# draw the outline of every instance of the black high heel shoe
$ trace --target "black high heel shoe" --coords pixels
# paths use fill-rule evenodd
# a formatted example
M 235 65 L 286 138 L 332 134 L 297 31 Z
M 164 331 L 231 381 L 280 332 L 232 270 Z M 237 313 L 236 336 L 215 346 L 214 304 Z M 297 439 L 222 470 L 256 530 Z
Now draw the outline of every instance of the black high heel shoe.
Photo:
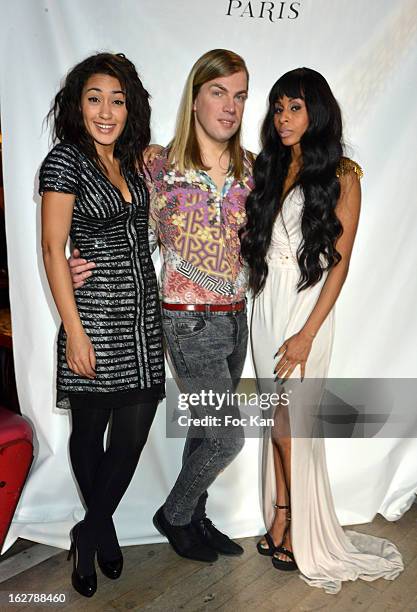
M 86 597 L 92 597 L 95 593 L 97 589 L 97 578 L 96 571 L 92 574 L 84 576 L 78 573 L 77 569 L 78 555 L 77 541 L 78 537 L 78 530 L 80 523 L 77 523 L 70 531 L 71 546 L 68 555 L 67 560 L 73 559 L 72 585 L 77 592 Z
M 296 571 L 298 568 L 297 564 L 295 560 L 293 552 L 289 550 L 283 546 L 281 546 L 276 549 L 274 556 L 272 558 L 272 563 L 275 568 L 282 571 Z M 286 556 L 289 560 L 279 559 L 275 554 L 282 554 Z
M 284 531 L 282 540 L 281 545 L 275 548 L 271 560 L 274 567 L 279 570 L 284 571 L 296 571 L 298 568 L 293 552 L 284 547 L 283 543 L 290 526 L 291 516 L 289 506 L 278 506 L 281 508 L 287 508 L 288 511 L 286 517 L 286 526 Z M 278 555 L 285 555 L 286 559 L 280 559 Z
M 256 546 L 258 553 L 264 556 L 270 556 L 272 557 L 277 548 L 281 545 L 282 541 L 279 546 L 275 545 L 271 536 L 267 531 L 261 540 L 257 542 Z M 263 540 L 267 541 L 266 542 L 267 546 L 263 546 Z
M 119 578 L 122 572 L 123 566 L 123 556 L 122 556 L 115 560 L 111 561 L 107 561 L 101 560 L 99 554 L 97 554 L 97 561 L 101 571 L 106 577 L 110 579 L 115 580 Z
M 283 537 L 279 544 L 277 545 L 274 544 L 272 537 L 269 532 L 266 532 L 262 539 L 258 541 L 256 546 L 258 553 L 264 556 L 268 556 L 273 557 L 278 548 L 281 548 L 285 534 L 285 531 Z M 289 505 L 282 505 L 274 504 L 274 509 L 289 509 Z M 267 546 L 265 546 L 261 543 L 265 539 Z
M 101 534 L 99 537 L 97 552 L 97 561 L 101 571 L 108 579 L 115 580 L 119 578 L 122 572 L 123 566 L 123 556 L 119 544 L 113 521 L 110 519 L 104 530 L 101 530 Z

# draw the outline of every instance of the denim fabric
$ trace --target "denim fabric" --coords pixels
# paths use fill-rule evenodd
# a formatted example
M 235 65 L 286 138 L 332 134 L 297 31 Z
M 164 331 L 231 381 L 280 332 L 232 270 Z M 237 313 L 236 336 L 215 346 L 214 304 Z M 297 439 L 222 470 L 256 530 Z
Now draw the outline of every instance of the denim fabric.
M 170 311 L 163 308 L 162 313 L 164 334 L 169 355 L 176 372 L 177 382 L 182 393 L 191 393 L 211 389 L 215 392 L 231 392 L 236 388 L 242 373 L 247 351 L 248 332 L 246 312 L 231 312 L 223 313 Z M 182 469 L 173 488 L 167 498 L 164 509 L 167 520 L 173 525 L 184 525 L 204 517 L 207 497 L 207 489 L 214 481 L 220 472 L 231 463 L 244 445 L 244 436 L 243 429 L 239 427 L 205 427 L 192 425 L 188 431 L 184 449 Z M 218 416 L 223 413 L 210 406 L 198 405 L 190 408 L 192 418 L 202 418 L 207 415 Z M 238 407 L 230 406 L 225 411 L 235 417 L 239 417 Z

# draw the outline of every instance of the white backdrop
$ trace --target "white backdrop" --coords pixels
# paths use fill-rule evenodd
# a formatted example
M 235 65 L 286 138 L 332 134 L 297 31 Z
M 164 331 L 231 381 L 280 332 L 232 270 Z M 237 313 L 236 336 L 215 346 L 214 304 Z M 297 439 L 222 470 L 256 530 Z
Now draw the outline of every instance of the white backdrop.
M 5 550 L 19 536 L 58 546 L 68 545 L 68 528 L 82 512 L 68 462 L 67 443 L 69 428 L 68 414 L 54 408 L 54 344 L 58 322 L 41 262 L 37 170 L 48 149 L 48 133 L 42 130 L 42 121 L 66 71 L 94 51 L 124 52 L 136 65 L 153 99 L 153 142 L 167 143 L 171 136 L 182 87 L 191 65 L 203 52 L 216 47 L 231 48 L 245 57 L 251 74 L 250 93 L 244 120 L 244 144 L 257 152 L 259 127 L 270 87 L 283 72 L 305 64 L 324 73 L 343 109 L 350 155 L 364 166 L 363 211 L 349 277 L 337 307 L 337 327 L 331 375 L 343 377 L 417 377 L 416 350 L 417 339 L 415 265 L 417 256 L 415 195 L 417 191 L 415 144 L 417 117 L 415 77 L 417 64 L 417 3 L 413 0 L 302 0 L 275 4 L 270 20 L 260 1 L 196 0 L 23 0 L 0 0 L 2 31 L 0 43 L 0 95 L 3 138 L 6 216 L 16 372 L 21 408 L 36 430 L 36 459 L 7 540 Z M 417 486 L 417 439 L 381 439 L 377 440 L 331 440 L 327 441 L 329 469 L 339 518 L 343 524 L 369 521 L 379 511 L 390 520 L 397 518 L 411 505 Z M 166 440 L 164 410 L 162 406 L 135 477 L 115 517 L 123 544 L 159 540 L 150 520 L 179 472 L 183 440 Z M 219 526 L 235 536 L 253 535 L 263 530 L 258 500 L 257 440 L 248 440 L 244 451 L 211 488 L 210 515 Z M 253 376 L 249 357 L 244 374 Z

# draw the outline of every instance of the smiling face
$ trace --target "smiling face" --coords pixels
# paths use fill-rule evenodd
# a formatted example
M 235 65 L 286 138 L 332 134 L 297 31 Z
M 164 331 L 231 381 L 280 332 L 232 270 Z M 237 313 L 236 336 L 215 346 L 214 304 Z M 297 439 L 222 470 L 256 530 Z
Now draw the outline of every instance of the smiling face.
M 193 106 L 197 138 L 200 142 L 209 140 L 213 143 L 227 143 L 238 130 L 240 126 L 247 96 L 247 75 L 243 70 L 228 76 L 221 77 L 208 81 L 202 85 L 195 99 Z
M 282 142 L 286 146 L 292 146 L 299 145 L 301 138 L 306 131 L 309 125 L 309 119 L 305 103 L 302 98 L 290 98 L 284 96 L 275 103 L 274 125 Z
M 118 79 L 112 76 L 104 74 L 93 74 L 86 82 L 82 91 L 81 98 L 81 109 L 85 127 L 87 132 L 93 138 L 95 145 L 98 150 L 103 147 L 107 148 L 114 148 L 115 143 L 122 133 L 126 124 L 128 113 L 126 107 L 126 97 Z

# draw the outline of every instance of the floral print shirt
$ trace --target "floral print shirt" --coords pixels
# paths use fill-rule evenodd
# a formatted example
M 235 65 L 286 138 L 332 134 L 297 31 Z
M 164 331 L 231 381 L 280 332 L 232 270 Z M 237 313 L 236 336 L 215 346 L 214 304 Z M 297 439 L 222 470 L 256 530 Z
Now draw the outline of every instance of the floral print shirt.
M 148 184 L 151 196 L 150 207 L 151 244 L 155 249 L 158 238 L 162 249 L 163 263 L 161 274 L 161 288 L 162 298 L 165 302 L 191 304 L 228 304 L 244 299 L 247 288 L 247 271 L 240 259 L 240 244 L 238 231 L 246 223 L 245 200 L 253 186 L 252 171 L 253 156 L 244 150 L 244 175 L 240 181 L 228 175 L 221 193 L 207 172 L 200 170 L 187 170 L 182 175 L 168 161 L 168 152 L 166 148 L 154 161 L 150 170 L 152 179 Z

